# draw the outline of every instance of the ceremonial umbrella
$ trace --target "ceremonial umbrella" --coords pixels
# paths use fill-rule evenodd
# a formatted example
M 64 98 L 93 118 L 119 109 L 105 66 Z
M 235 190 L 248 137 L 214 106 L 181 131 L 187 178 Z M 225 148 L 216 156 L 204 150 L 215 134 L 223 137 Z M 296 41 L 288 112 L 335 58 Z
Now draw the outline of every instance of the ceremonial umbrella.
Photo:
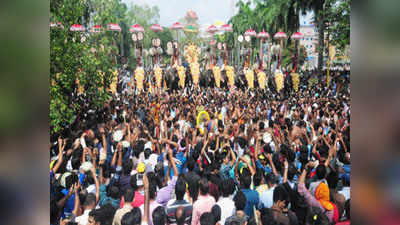
M 153 24 L 150 28 L 151 30 L 155 32 L 159 32 L 163 31 L 163 28 L 158 24 Z
M 296 72 L 298 61 L 298 41 L 304 37 L 304 34 L 303 34 L 299 32 L 296 32 L 292 34 L 291 39 L 294 39 L 295 41 L 295 45 L 296 45 L 295 47 L 296 51 L 295 55 L 294 72 Z
M 144 32 L 144 28 L 139 24 L 134 24 L 136 25 L 132 25 L 129 31 L 132 32 Z
M 263 31 L 258 33 L 257 36 L 257 38 L 260 38 L 260 63 L 259 67 L 262 71 L 263 65 L 262 67 L 263 61 L 263 55 L 262 44 L 264 40 L 269 38 L 270 36 L 268 32 L 265 32 L 263 29 Z
M 287 36 L 286 33 L 282 32 L 278 32 L 274 35 L 274 39 L 280 40 L 281 44 L 281 46 L 279 52 L 278 68 L 280 67 L 281 59 L 281 50 L 283 47 L 283 38 L 284 40 Z

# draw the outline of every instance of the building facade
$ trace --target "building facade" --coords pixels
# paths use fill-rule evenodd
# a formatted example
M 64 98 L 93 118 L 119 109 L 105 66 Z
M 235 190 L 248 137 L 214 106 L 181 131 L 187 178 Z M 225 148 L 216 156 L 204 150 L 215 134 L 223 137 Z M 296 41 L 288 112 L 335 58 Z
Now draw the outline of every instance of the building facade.
M 304 39 L 303 37 L 300 41 L 300 45 L 303 45 L 307 53 L 307 57 L 302 69 L 310 69 L 317 68 L 318 62 L 318 53 L 317 49 L 318 39 L 318 31 L 316 27 L 312 24 L 303 24 L 301 25 L 300 26 L 300 32 L 304 34 Z

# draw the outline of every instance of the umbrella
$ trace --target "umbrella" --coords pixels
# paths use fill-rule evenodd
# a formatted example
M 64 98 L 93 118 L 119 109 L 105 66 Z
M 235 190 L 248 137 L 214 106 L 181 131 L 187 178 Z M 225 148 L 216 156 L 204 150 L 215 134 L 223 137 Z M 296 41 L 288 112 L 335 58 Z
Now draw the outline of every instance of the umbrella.
M 190 10 L 186 13 L 185 17 L 197 20 L 198 18 L 197 13 L 192 10 Z
M 121 31 L 121 29 L 119 25 L 117 24 L 110 23 L 109 25 L 108 23 L 108 30 L 115 31 Z
M 264 31 L 263 29 L 263 31 L 258 33 L 257 36 L 257 38 L 260 38 L 265 39 L 270 37 L 269 33 Z
M 221 26 L 222 30 L 224 30 L 226 32 L 231 32 L 232 30 L 232 26 L 228 24 L 225 24 Z
M 287 37 L 286 33 L 282 32 L 279 32 L 275 34 L 274 37 L 276 39 L 283 39 Z
M 181 23 L 177 22 L 175 22 L 175 23 L 171 25 L 170 29 L 177 30 L 183 29 L 183 25 Z
M 163 28 L 158 24 L 153 24 L 150 28 L 151 30 L 155 32 L 159 32 L 163 30 Z
M 216 32 L 218 30 L 216 26 L 215 25 L 211 25 L 207 28 L 207 32 L 211 33 L 212 34 Z
M 70 31 L 85 31 L 85 28 L 80 24 L 74 24 L 70 27 Z
M 130 32 L 144 32 L 144 28 L 139 24 L 134 24 L 136 25 L 132 25 L 130 29 Z
M 248 29 L 245 33 L 244 35 L 247 36 L 256 36 L 257 35 L 255 31 L 252 29 Z
M 101 31 L 101 26 L 100 25 L 96 25 L 91 28 L 91 32 L 98 33 Z
M 51 23 L 50 26 L 52 28 L 60 28 L 64 29 L 64 26 L 60 23 L 62 22 L 57 22 L 59 23 Z
M 304 36 L 305 35 L 299 32 L 296 32 L 292 34 L 294 35 L 291 36 L 291 39 L 299 40 L 303 38 Z

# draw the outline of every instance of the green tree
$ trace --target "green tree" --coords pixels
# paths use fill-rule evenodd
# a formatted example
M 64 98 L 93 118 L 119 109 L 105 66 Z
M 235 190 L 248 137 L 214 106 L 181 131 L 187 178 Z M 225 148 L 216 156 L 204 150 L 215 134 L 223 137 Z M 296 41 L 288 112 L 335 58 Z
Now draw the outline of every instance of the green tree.
M 340 0 L 342 1 L 331 0 L 331 6 L 327 14 L 327 20 L 329 24 L 327 28 L 328 33 L 331 37 L 330 39 L 330 43 L 336 46 L 339 51 L 344 51 L 347 46 L 350 45 L 350 15 L 351 9 L 350 0 Z
M 107 5 L 107 3 L 119 4 L 119 1 L 104 1 L 103 9 L 94 7 L 96 3 L 100 3 L 100 0 L 85 1 L 61 0 L 51 0 L 50 4 L 51 22 L 61 22 L 65 28 L 51 28 L 50 33 L 50 120 L 51 133 L 56 133 L 61 131 L 66 127 L 71 125 L 78 116 L 87 108 L 83 105 L 76 101 L 77 89 L 76 81 L 79 80 L 79 84 L 84 87 L 85 98 L 88 104 L 87 107 L 94 110 L 101 108 L 109 97 L 107 90 L 113 76 L 112 71 L 115 71 L 117 67 L 113 61 L 113 54 L 119 50 L 116 44 L 119 34 L 108 32 L 96 34 L 92 33 L 88 34 L 84 32 L 72 32 L 69 29 L 72 24 L 84 24 L 88 27 L 92 24 L 99 24 L 104 27 L 112 21 L 121 22 L 112 18 L 106 18 L 110 10 L 105 7 L 121 7 L 113 5 Z M 86 37 L 84 42 L 83 36 Z

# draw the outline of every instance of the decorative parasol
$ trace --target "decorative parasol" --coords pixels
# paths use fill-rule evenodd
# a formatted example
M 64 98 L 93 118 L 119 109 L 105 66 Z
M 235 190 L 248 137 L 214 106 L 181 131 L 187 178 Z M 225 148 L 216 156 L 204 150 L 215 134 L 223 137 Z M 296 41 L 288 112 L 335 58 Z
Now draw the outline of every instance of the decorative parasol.
M 221 26 L 221 29 L 226 32 L 231 32 L 233 30 L 231 25 L 229 24 L 225 24 Z
M 153 24 L 150 28 L 151 30 L 155 32 L 159 32 L 163 31 L 163 28 L 158 24 Z
M 171 25 L 170 29 L 175 30 L 176 30 L 176 39 L 178 42 L 179 38 L 179 33 L 178 31 L 183 29 L 184 27 L 181 23 L 177 22 L 176 22 Z M 175 63 L 173 62 L 178 61 L 178 54 L 180 53 L 176 53 L 174 54 L 173 54 L 172 58 L 173 66 Z M 171 48 L 172 50 L 172 47 Z
M 60 23 L 62 22 L 57 22 L 59 23 L 50 23 L 50 28 L 59 28 L 64 29 L 64 26 Z
M 136 25 L 132 25 L 129 31 L 132 32 L 144 32 L 144 28 L 139 24 L 134 24 Z
M 282 32 L 279 32 L 274 35 L 274 39 L 280 39 L 281 40 L 287 38 L 287 37 L 286 33 Z
M 257 35 L 255 31 L 253 29 L 249 29 L 243 34 L 246 36 L 248 36 L 253 37 Z
M 283 39 L 287 38 L 287 37 L 286 33 L 282 32 L 279 32 L 274 35 L 274 39 L 280 40 L 281 43 L 281 47 L 279 51 L 278 64 L 277 68 L 280 68 L 281 58 L 281 50 L 283 46 Z
M 172 24 L 170 28 L 170 29 L 175 30 L 180 30 L 184 28 L 182 24 L 178 22 L 176 22 Z
M 296 32 L 292 34 L 291 39 L 297 40 L 296 41 L 295 45 L 296 51 L 294 59 L 294 72 L 296 72 L 298 60 L 298 40 L 302 39 L 304 36 L 304 34 L 299 32 Z M 296 88 L 295 89 L 297 92 Z
M 292 34 L 291 39 L 298 40 L 302 39 L 304 36 L 304 34 L 299 32 L 296 32 Z
M 211 25 L 207 28 L 207 32 L 211 34 L 213 34 L 217 31 L 218 31 L 217 27 L 215 25 Z
M 96 25 L 92 27 L 90 31 L 90 32 L 94 33 L 98 33 L 101 32 L 101 26 L 100 25 Z
M 258 33 L 257 36 L 257 38 L 266 39 L 270 37 L 269 33 L 264 31 L 263 29 L 263 31 Z
M 81 31 L 81 32 L 85 31 L 85 27 L 84 29 L 83 25 L 79 24 L 74 24 L 70 27 L 70 31 Z
M 116 31 L 120 32 L 121 30 L 120 26 L 117 24 L 110 23 L 110 25 L 109 23 L 107 27 L 108 29 L 108 30 L 112 31 Z
M 197 13 L 190 9 L 186 14 L 185 17 L 191 19 L 197 20 L 198 18 Z
M 264 40 L 269 38 L 270 36 L 268 32 L 265 32 L 264 30 L 262 31 L 257 34 L 257 38 L 260 38 L 260 63 L 259 67 L 261 71 L 263 68 L 263 57 L 262 44 Z

